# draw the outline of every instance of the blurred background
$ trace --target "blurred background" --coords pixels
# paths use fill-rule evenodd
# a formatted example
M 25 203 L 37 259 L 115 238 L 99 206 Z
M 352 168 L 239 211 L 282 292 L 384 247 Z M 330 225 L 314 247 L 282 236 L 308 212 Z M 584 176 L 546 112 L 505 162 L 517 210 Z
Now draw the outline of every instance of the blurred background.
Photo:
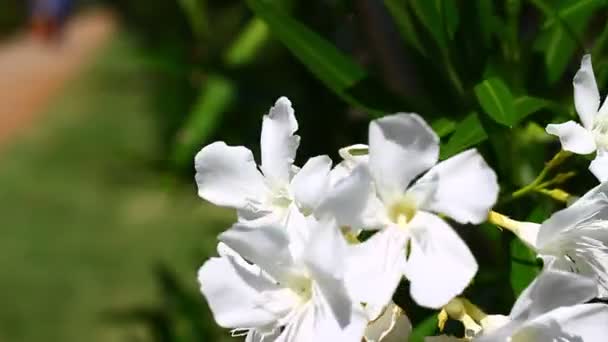
M 519 219 L 542 220 L 559 205 L 540 196 L 534 208 L 509 201 L 508 194 L 531 180 L 560 146 L 542 132 L 545 124 L 574 118 L 571 80 L 584 53 L 592 53 L 599 89 L 608 89 L 607 2 L 603 0 L 246 0 L 0 0 L 0 341 L 229 341 L 229 332 L 217 328 L 197 287 L 196 272 L 205 259 L 215 254 L 216 235 L 231 225 L 234 213 L 211 206 L 198 198 L 193 180 L 193 154 L 214 139 L 251 148 L 257 156 L 261 118 L 279 96 L 288 96 L 294 104 L 302 138 L 297 163 L 311 156 L 328 153 L 335 158 L 338 147 L 366 141 L 368 120 L 396 111 L 420 112 L 442 138 L 442 159 L 476 145 L 499 174 L 503 198 L 498 208 Z M 460 231 L 474 251 L 482 267 L 470 291 L 473 300 L 492 313 L 507 312 L 515 297 L 539 269 L 524 246 L 491 226 Z M 424 332 L 434 332 L 432 312 L 416 307 L 408 297 L 406 283 L 395 299 Z M 572 160 L 568 166 L 579 171 L 563 187 L 575 194 L 595 184 L 583 160 Z M 496 92 L 503 110 L 487 102 L 487 88 Z

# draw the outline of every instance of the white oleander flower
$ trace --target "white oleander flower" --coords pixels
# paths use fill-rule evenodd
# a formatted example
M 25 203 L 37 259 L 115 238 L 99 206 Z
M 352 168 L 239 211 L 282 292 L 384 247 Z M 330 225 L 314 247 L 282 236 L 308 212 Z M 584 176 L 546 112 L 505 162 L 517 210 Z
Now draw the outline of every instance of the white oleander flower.
M 293 165 L 300 138 L 293 134 L 299 129 L 290 100 L 281 96 L 263 119 L 260 145 L 261 149 L 261 164 L 259 170 L 250 150 L 242 146 L 229 146 L 222 142 L 215 142 L 202 148 L 195 158 L 196 178 L 199 196 L 217 205 L 238 209 L 239 220 L 252 220 L 280 222 L 285 223 L 292 211 L 297 210 L 308 216 L 318 204 L 329 184 L 332 161 L 328 156 L 319 156 L 312 158 L 300 169 Z
M 477 263 L 466 245 L 448 224 L 434 213 L 443 213 L 461 223 L 479 223 L 485 220 L 497 197 L 498 189 L 495 173 L 475 150 L 466 151 L 438 164 L 439 138 L 417 114 L 397 114 L 372 121 L 369 128 L 369 155 L 365 158 L 359 156 L 358 160 L 348 160 L 353 171 L 338 181 L 319 206 L 316 214 L 320 217 L 331 215 L 343 226 L 349 226 L 353 229 L 376 229 L 381 230 L 363 243 L 350 246 L 348 285 L 360 301 L 377 308 L 387 306 L 403 274 L 409 279 L 411 295 L 416 302 L 425 307 L 439 308 L 461 292 L 469 283 L 477 271 Z M 418 175 L 429 169 L 427 173 L 417 180 Z M 364 145 L 357 145 L 357 150 L 364 150 Z
M 544 259 L 546 267 L 579 273 L 596 280 L 600 298 L 608 298 L 608 181 L 591 190 L 569 207 L 555 213 L 548 219 L 541 224 L 525 223 L 515 232 L 521 240 L 536 251 L 540 257 Z
M 473 342 L 557 342 L 561 341 L 578 342 L 600 342 L 605 341 L 608 334 L 608 306 L 604 304 L 583 304 L 596 296 L 596 286 L 592 279 L 571 273 L 554 270 L 546 270 L 520 295 L 508 316 L 495 315 L 489 316 L 481 322 L 483 328 L 481 334 L 473 338 Z
M 346 252 L 346 242 L 334 222 L 318 222 L 312 219 L 307 221 L 310 225 L 304 229 L 311 232 L 303 254 L 293 255 L 289 246 L 289 236 L 283 226 L 267 225 L 252 227 L 239 222 L 220 236 L 220 257 L 212 258 L 201 267 L 198 277 L 203 294 L 206 298 L 216 321 L 222 327 L 234 329 L 233 334 L 247 334 L 247 341 L 309 342 L 314 341 L 361 341 L 367 322 L 367 318 L 360 304 L 351 300 L 344 283 L 343 275 Z
M 518 298 L 508 316 L 500 315 L 488 315 L 480 320 L 478 332 L 474 335 L 461 338 L 446 335 L 426 337 L 425 342 L 461 342 L 465 341 L 482 342 L 597 342 L 604 341 L 608 335 L 608 306 L 604 304 L 583 304 L 596 296 L 596 287 L 592 279 L 571 273 L 557 270 L 545 270 L 539 276 Z
M 580 68 L 573 79 L 575 108 L 583 126 L 573 121 L 569 121 L 561 124 L 550 124 L 545 128 L 548 133 L 559 137 L 563 149 L 578 154 L 587 154 L 597 151 L 596 157 L 589 166 L 589 170 L 602 182 L 608 179 L 608 100 L 600 107 L 600 97 L 593 70 L 590 55 L 585 55 L 582 59 Z

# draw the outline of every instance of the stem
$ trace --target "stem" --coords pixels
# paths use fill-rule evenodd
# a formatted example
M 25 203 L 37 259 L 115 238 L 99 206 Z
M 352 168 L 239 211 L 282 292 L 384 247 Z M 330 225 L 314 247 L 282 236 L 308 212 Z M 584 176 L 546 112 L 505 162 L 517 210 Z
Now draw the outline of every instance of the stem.
M 541 171 L 537 177 L 529 184 L 512 193 L 511 200 L 522 196 L 530 192 L 544 188 L 545 183 L 543 181 L 547 175 L 550 171 L 558 166 L 566 160 L 572 153 L 564 150 L 560 150 L 545 166 Z M 552 181 L 546 183 L 551 184 Z
M 540 193 L 548 196 L 556 200 L 564 203 L 568 203 L 569 199 L 573 197 L 568 193 L 563 190 L 559 189 L 537 189 L 536 191 Z

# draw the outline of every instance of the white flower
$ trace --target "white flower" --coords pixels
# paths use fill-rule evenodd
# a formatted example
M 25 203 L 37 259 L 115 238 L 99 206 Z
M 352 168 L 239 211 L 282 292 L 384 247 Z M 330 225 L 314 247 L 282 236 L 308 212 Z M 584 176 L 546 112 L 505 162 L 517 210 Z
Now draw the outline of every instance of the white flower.
M 537 252 L 539 256 L 543 258 L 547 267 L 579 273 L 596 280 L 599 296 L 603 298 L 608 298 L 608 181 L 591 190 L 569 207 L 555 213 L 541 225 L 528 223 L 524 223 L 516 233 L 519 237 Z
M 583 304 L 596 296 L 596 288 L 594 283 L 591 279 L 570 273 L 554 270 L 546 270 L 520 295 L 513 307 L 509 316 L 496 315 L 487 317 L 486 322 L 481 321 L 483 329 L 480 335 L 474 337 L 473 342 L 542 342 L 546 341 L 599 342 L 605 341 L 608 334 L 608 306 L 604 304 Z
M 235 329 L 235 333 L 247 334 L 247 341 L 295 341 L 299 342 L 322 341 L 361 341 L 367 320 L 360 304 L 352 301 L 345 287 L 343 278 L 346 243 L 336 225 L 331 222 L 318 223 L 314 220 L 307 220 L 311 224 L 305 228 L 311 232 L 307 247 L 302 255 L 294 256 L 289 247 L 289 239 L 284 227 L 272 225 L 252 227 L 238 223 L 219 237 L 223 244 L 221 256 L 207 261 L 201 268 L 198 276 L 202 291 L 208 302 L 215 319 L 220 326 Z
M 381 229 L 364 243 L 351 246 L 351 255 L 348 260 L 349 266 L 348 284 L 359 301 L 379 307 L 388 304 L 403 274 L 410 280 L 411 295 L 416 302 L 426 307 L 439 308 L 461 292 L 469 283 L 477 271 L 477 263 L 466 245 L 447 223 L 432 212 L 440 212 L 461 223 L 479 223 L 485 220 L 489 210 L 496 201 L 498 190 L 496 175 L 475 150 L 468 150 L 436 165 L 439 151 L 438 138 L 428 125 L 417 114 L 397 114 L 372 121 L 369 130 L 369 158 L 359 158 L 359 163 L 350 174 L 339 181 L 319 206 L 316 215 L 333 215 L 339 223 L 354 228 Z M 429 169 L 427 173 L 416 181 L 417 176 Z
M 561 124 L 549 124 L 546 128 L 547 133 L 558 136 L 564 150 L 579 154 L 587 154 L 597 151 L 596 157 L 589 166 L 590 171 L 601 181 L 608 180 L 608 101 L 604 101 L 600 109 L 600 97 L 593 70 L 590 55 L 585 55 L 582 59 L 580 68 L 573 79 L 575 107 L 580 119 L 582 126 L 572 120 Z
M 282 96 L 271 109 L 268 115 L 264 116 L 261 135 L 261 163 L 259 171 L 250 150 L 241 146 L 229 146 L 222 142 L 216 142 L 204 147 L 195 157 L 196 178 L 199 196 L 217 205 L 229 207 L 237 209 L 241 220 L 279 221 L 284 223 L 293 210 L 298 210 L 307 215 L 311 213 L 321 199 L 329 183 L 329 174 L 332 162 L 328 156 L 320 156 L 312 158 L 300 169 L 293 165 L 300 138 L 293 134 L 299 129 L 290 101 Z

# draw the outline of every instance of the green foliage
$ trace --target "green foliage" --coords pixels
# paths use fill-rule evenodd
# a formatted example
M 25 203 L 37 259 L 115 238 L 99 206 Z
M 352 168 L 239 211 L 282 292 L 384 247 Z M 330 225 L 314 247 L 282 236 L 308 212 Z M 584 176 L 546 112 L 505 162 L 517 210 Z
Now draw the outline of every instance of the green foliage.
M 476 86 L 474 89 L 477 99 L 484 110 L 489 116 L 497 122 L 507 126 L 511 126 L 515 124 L 517 120 L 517 112 L 515 111 L 514 100 L 510 91 L 504 82 L 499 78 L 491 78 L 485 80 Z
M 477 113 L 471 113 L 463 120 L 455 126 L 453 134 L 446 143 L 441 146 L 440 153 L 440 158 L 445 159 L 456 154 L 485 140 L 487 137 L 486 133 L 478 117 Z

